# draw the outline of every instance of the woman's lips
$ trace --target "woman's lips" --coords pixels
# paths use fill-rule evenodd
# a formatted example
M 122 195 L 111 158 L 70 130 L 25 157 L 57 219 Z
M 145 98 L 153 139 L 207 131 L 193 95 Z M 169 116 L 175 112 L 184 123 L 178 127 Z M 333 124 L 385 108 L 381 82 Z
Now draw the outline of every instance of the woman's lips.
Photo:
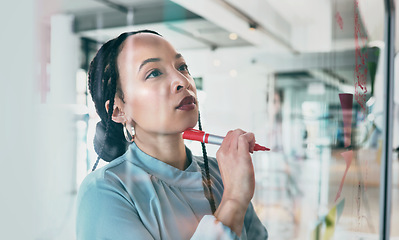
M 196 99 L 192 96 L 188 96 L 184 98 L 183 98 L 179 104 L 176 108 L 177 109 L 186 111 L 193 110 L 195 108 L 196 104 Z
M 180 110 L 184 110 L 186 111 L 193 110 L 195 108 L 195 104 L 193 103 L 191 104 L 189 104 L 183 105 L 177 108 Z

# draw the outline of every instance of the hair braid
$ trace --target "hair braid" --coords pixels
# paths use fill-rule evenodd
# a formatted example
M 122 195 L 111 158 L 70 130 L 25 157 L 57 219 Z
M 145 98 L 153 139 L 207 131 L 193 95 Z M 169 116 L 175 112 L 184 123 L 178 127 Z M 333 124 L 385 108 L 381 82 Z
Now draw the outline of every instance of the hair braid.
M 104 94 L 100 95 L 106 97 L 99 102 L 105 102 L 109 99 L 108 111 L 105 113 L 107 114 L 105 122 L 105 130 L 104 139 L 108 138 L 110 126 L 111 125 L 114 103 L 114 97 L 116 92 L 116 88 L 118 76 L 118 74 L 115 67 L 116 57 L 118 51 L 116 50 L 119 46 L 114 47 L 117 43 L 116 39 L 108 42 L 112 49 L 107 52 L 109 53 L 105 53 L 105 59 L 109 60 L 109 63 L 104 66 L 104 57 L 100 59 L 101 63 L 96 66 L 99 66 L 101 70 L 101 77 L 97 78 L 102 80 L 101 88 L 102 86 L 101 92 Z M 100 157 L 103 153 L 105 145 L 106 145 L 106 141 L 103 141 L 99 150 L 97 159 L 93 166 L 92 171 L 94 171 L 99 163 Z M 96 71 L 100 70 L 97 67 Z M 103 56 L 100 53 L 99 56 Z
M 98 106 L 103 102 L 104 96 L 104 90 L 106 87 L 103 81 L 103 77 L 105 68 L 104 64 L 104 60 L 107 51 L 109 47 L 113 41 L 109 41 L 103 45 L 98 51 L 96 55 L 90 65 L 88 73 L 88 82 L 89 90 L 91 94 L 93 101 L 96 107 L 96 111 L 102 120 L 104 114 L 102 110 L 102 106 Z M 92 172 L 97 168 L 100 158 L 102 152 L 104 147 L 104 142 L 100 148 L 97 159 L 92 168 Z M 106 139 L 108 130 L 105 131 L 104 139 Z M 97 82 L 100 81 L 100 83 Z
M 209 171 L 209 163 L 206 150 L 205 143 L 201 142 L 202 150 L 204 161 L 204 165 L 205 169 L 206 177 L 205 181 L 209 191 L 209 195 L 208 200 L 210 204 L 213 215 L 214 214 L 216 210 L 216 206 L 214 197 L 212 189 L 212 184 Z M 200 118 L 200 112 L 198 112 L 198 120 L 199 130 L 202 131 L 202 126 Z

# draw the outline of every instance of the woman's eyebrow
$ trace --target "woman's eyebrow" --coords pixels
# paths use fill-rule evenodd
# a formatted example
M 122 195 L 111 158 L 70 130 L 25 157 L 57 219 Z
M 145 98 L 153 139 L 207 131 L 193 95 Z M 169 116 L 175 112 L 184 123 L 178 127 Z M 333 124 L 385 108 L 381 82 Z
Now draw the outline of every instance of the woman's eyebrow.
M 141 68 L 146 64 L 152 62 L 158 62 L 162 60 L 159 58 L 151 58 L 144 60 L 139 67 L 139 72 Z
M 139 67 L 139 72 L 141 68 L 146 64 L 152 62 L 158 62 L 162 60 L 159 58 L 151 58 L 144 60 Z M 182 58 L 182 56 L 179 52 L 178 54 L 176 54 L 175 58 L 178 59 L 178 58 Z

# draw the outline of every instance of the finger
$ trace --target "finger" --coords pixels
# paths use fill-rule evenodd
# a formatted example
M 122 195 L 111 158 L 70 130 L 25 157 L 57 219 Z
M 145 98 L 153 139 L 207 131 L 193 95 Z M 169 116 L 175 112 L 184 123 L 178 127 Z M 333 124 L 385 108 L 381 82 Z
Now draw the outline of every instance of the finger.
M 238 143 L 239 139 L 238 141 L 240 135 L 245 134 L 245 132 L 243 130 L 239 129 L 235 129 L 232 134 L 231 145 L 230 143 L 230 148 L 229 150 L 233 151 L 237 151 L 238 149 Z
M 226 135 L 226 136 L 223 141 L 223 142 L 228 143 L 229 146 L 230 141 L 231 143 L 233 131 L 231 129 Z
M 253 153 L 255 145 L 255 135 L 252 133 L 247 133 L 245 134 L 247 139 L 248 141 L 249 139 L 249 149 L 251 153 Z
M 230 147 L 231 142 L 232 138 L 232 132 L 234 131 L 229 131 L 226 135 L 226 136 L 223 140 L 220 148 L 218 149 L 225 149 L 223 148 L 229 149 Z
M 240 134 L 240 138 L 238 147 L 238 151 L 243 153 L 247 153 L 249 152 L 253 153 L 254 148 L 255 144 L 255 138 L 253 133 L 245 133 L 241 135 Z

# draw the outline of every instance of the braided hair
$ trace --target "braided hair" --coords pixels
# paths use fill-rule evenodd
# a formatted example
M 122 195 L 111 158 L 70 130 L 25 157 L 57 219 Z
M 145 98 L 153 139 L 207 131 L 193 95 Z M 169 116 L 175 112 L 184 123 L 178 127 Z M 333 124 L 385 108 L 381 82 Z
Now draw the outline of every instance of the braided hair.
M 208 160 L 207 153 L 205 145 L 205 143 L 201 142 L 202 149 L 204 161 L 204 165 L 206 177 L 205 181 L 208 188 L 209 194 L 207 197 L 211 207 L 212 213 L 214 214 L 216 210 L 216 206 L 214 198 L 213 193 L 211 186 L 212 183 L 210 177 Z M 199 130 L 202 131 L 202 126 L 200 117 L 200 113 L 198 113 L 198 120 Z
M 110 162 L 125 153 L 130 143 L 125 140 L 123 132 L 123 124 L 112 121 L 112 117 L 114 106 L 114 101 L 116 94 L 123 102 L 123 93 L 119 86 L 119 74 L 117 64 L 117 58 L 127 37 L 140 33 L 149 33 L 161 36 L 159 33 L 151 30 L 139 30 L 141 31 L 126 32 L 107 42 L 100 48 L 90 65 L 88 73 L 88 87 L 97 112 L 101 120 L 97 123 L 95 136 L 93 141 L 95 150 L 98 155 L 97 159 L 91 171 L 95 171 L 100 159 Z M 205 146 L 202 142 L 202 148 L 204 160 L 205 172 L 205 182 L 210 194 L 207 197 L 211 207 L 212 213 L 216 212 L 215 202 L 211 187 L 211 181 L 209 171 L 209 165 Z M 202 130 L 200 116 L 198 116 L 200 130 Z M 108 111 L 105 109 L 105 104 L 109 100 Z

